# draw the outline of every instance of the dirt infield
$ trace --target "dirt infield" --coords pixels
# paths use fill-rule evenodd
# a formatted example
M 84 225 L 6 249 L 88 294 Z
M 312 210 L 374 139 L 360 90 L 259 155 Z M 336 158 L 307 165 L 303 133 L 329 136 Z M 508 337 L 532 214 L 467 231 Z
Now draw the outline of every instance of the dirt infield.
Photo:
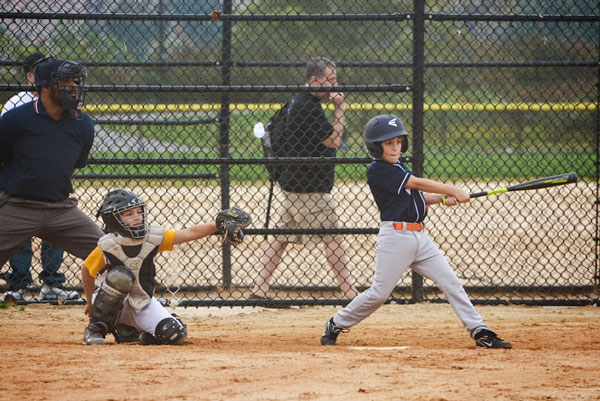
M 188 325 L 189 337 L 183 346 L 148 346 L 115 344 L 110 336 L 107 346 L 82 346 L 82 333 L 87 320 L 80 306 L 31 305 L 0 310 L 0 358 L 3 364 L 0 394 L 8 400 L 384 400 L 600 400 L 600 309 L 596 307 L 559 308 L 527 307 L 477 307 L 485 320 L 515 347 L 511 350 L 491 350 L 475 347 L 448 304 L 421 304 L 417 305 L 387 305 L 339 339 L 339 347 L 319 346 L 322 325 L 338 308 L 310 307 L 290 310 L 242 309 L 175 309 Z

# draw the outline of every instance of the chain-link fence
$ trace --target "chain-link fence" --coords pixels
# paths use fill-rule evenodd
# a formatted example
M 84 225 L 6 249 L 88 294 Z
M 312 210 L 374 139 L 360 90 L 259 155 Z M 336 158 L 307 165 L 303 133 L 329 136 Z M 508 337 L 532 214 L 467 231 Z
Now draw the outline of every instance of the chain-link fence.
M 95 121 L 95 140 L 87 167 L 76 170 L 73 181 L 80 208 L 93 217 L 107 191 L 117 188 L 130 189 L 147 201 L 151 224 L 177 229 L 213 220 L 218 211 L 235 205 L 252 213 L 254 219 L 241 246 L 223 245 L 217 235 L 178 246 L 157 256 L 157 298 L 189 306 L 345 304 L 353 289 L 368 289 L 373 275 L 379 214 L 366 181 L 366 170 L 370 161 L 361 136 L 366 122 L 377 114 L 392 113 L 400 117 L 410 133 L 410 148 L 404 159 L 416 175 L 454 184 L 473 192 L 498 188 L 531 179 L 573 171 L 581 178 L 576 185 L 473 199 L 469 205 L 448 208 L 430 207 L 425 229 L 446 256 L 475 303 L 589 304 L 598 301 L 598 196 L 600 7 L 596 1 L 427 1 L 230 1 L 63 0 L 48 2 L 6 1 L 0 7 L 0 100 L 4 103 L 18 91 L 32 91 L 23 72 L 23 60 L 34 51 L 85 64 L 88 90 L 84 109 Z M 345 93 L 345 130 L 338 149 L 318 154 L 308 152 L 308 142 L 275 160 L 264 158 L 261 140 L 253 134 L 256 123 L 264 123 L 295 94 L 322 93 L 307 85 L 306 62 L 321 55 L 336 62 L 337 82 L 322 84 L 321 91 Z M 270 182 L 266 165 L 282 165 L 297 172 L 335 170 L 329 213 L 311 211 L 309 198 L 291 201 L 297 215 L 324 218 L 313 226 L 284 225 L 283 203 L 289 194 Z M 403 276 L 390 300 L 397 302 L 439 301 L 445 299 L 434 283 L 413 273 Z M 25 252 L 20 269 L 31 270 L 33 281 L 29 288 L 35 297 L 44 277 L 38 249 L 45 247 L 34 238 L 31 267 Z M 66 276 L 65 289 L 81 290 L 80 260 L 66 254 L 58 271 Z M 320 101 L 330 124 L 337 119 L 335 101 Z M 4 276 L 12 269 L 5 263 Z M 9 290 L 8 280 L 0 288 Z

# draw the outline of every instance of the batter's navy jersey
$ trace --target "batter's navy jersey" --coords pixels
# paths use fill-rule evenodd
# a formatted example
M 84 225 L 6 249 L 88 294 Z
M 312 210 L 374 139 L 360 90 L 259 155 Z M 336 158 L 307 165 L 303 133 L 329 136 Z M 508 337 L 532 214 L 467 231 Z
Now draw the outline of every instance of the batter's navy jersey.
M 380 221 L 422 222 L 427 214 L 427 209 L 425 200 L 422 191 L 413 189 L 406 188 L 406 184 L 412 173 L 402 162 L 398 161 L 392 164 L 380 159 L 374 159 L 368 168 L 367 173 L 367 180 L 375 201 L 380 211 Z

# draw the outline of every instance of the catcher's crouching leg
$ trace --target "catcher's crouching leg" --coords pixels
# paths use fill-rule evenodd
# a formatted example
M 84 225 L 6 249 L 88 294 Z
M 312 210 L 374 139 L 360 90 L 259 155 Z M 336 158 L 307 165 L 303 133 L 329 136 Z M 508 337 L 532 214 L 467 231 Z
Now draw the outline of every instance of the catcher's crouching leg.
M 134 327 L 121 323 L 117 323 L 115 327 L 115 331 L 117 335 L 119 343 L 138 342 L 141 332 Z
M 135 277 L 129 270 L 122 266 L 117 266 L 110 270 L 95 299 L 92 309 L 90 323 L 85 329 L 84 338 L 85 345 L 104 344 L 104 338 L 109 331 L 114 334 L 118 343 L 119 338 L 115 328 L 119 319 L 123 300 L 130 292 L 134 283 Z
M 144 332 L 140 337 L 142 345 L 179 345 L 183 343 L 187 337 L 187 326 L 181 321 L 177 315 L 173 314 L 172 317 L 166 318 L 160 321 L 155 328 L 155 333 L 154 337 L 151 333 Z

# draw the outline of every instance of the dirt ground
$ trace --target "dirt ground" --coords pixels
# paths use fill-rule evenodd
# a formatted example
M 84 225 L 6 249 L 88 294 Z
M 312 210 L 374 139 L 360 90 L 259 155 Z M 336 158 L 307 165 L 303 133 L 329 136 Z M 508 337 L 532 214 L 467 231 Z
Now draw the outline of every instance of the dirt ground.
M 338 310 L 332 307 L 308 307 L 284 310 L 256 308 L 178 308 L 174 309 L 189 326 L 188 340 L 181 346 L 143 346 L 135 344 L 116 344 L 110 335 L 106 346 L 84 346 L 81 340 L 87 319 L 81 306 L 38 305 L 0 309 L 0 358 L 2 364 L 1 399 L 10 400 L 409 400 L 600 400 L 600 307 L 548 307 L 482 306 L 476 307 L 488 324 L 514 345 L 512 350 L 492 350 L 475 347 L 448 304 L 387 305 L 338 339 L 338 347 L 321 347 L 319 340 L 324 322 Z

